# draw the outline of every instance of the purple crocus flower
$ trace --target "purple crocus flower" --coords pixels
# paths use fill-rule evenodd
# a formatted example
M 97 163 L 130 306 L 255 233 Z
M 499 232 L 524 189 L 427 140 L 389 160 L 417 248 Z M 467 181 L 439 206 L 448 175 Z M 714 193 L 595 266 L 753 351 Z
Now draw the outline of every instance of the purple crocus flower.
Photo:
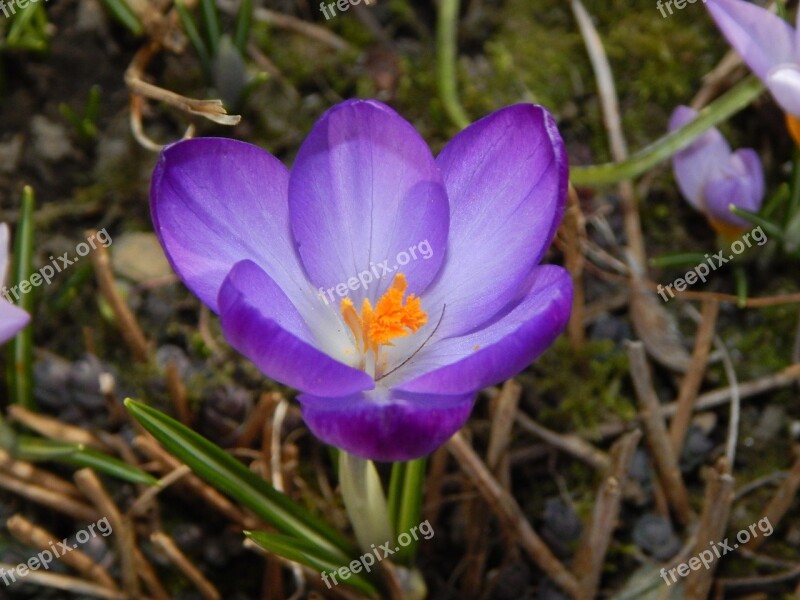
M 757 153 L 750 148 L 733 151 L 718 129 L 712 127 L 685 149 L 673 156 L 673 164 L 676 181 L 682 194 L 693 207 L 706 215 L 710 223 L 719 233 L 736 238 L 750 223 L 730 212 L 731 205 L 756 213 L 763 202 L 765 187 L 762 166 Z M 679 106 L 674 111 L 668 124 L 671 132 L 696 119 L 697 111 L 685 106 Z
M 800 44 L 798 40 L 798 32 L 781 18 L 767 9 L 743 0 L 705 0 L 711 15 L 726 38 L 760 80 L 766 85 L 777 102 L 786 113 L 788 128 L 796 142 L 800 144 L 800 82 Z M 800 25 L 800 12 L 798 12 L 798 22 Z
M 0 344 L 12 338 L 21 330 L 26 326 L 30 319 L 29 314 L 8 301 L 9 298 L 7 290 L 4 286 L 1 300 L 0 298 Z M 0 223 L 0 282 L 1 284 L 7 274 L 8 266 L 9 229 L 6 223 Z
M 152 179 L 151 202 L 154 227 L 177 274 L 219 316 L 226 340 L 270 377 L 300 391 L 298 398 L 308 428 L 323 441 L 365 458 L 387 461 L 409 460 L 432 452 L 465 423 L 479 389 L 502 381 L 522 370 L 562 332 L 570 313 L 572 286 L 568 273 L 558 266 L 538 265 L 564 213 L 568 166 L 563 144 L 551 115 L 540 106 L 516 105 L 495 112 L 459 133 L 435 159 L 416 130 L 389 107 L 371 100 L 351 100 L 331 108 L 319 119 L 300 149 L 291 171 L 259 147 L 228 139 L 204 138 L 178 142 L 164 149 Z M 411 247 L 429 248 L 428 258 L 411 258 Z

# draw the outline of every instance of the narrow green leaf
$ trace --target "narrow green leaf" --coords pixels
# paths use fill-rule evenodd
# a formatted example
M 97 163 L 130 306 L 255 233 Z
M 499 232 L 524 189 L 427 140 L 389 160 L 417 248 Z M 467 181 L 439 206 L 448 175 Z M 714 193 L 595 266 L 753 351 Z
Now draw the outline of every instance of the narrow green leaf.
M 208 45 L 212 57 L 216 57 L 219 49 L 219 42 L 221 35 L 221 30 L 215 0 L 200 0 L 202 20 L 207 37 Z
M 329 573 L 336 572 L 341 567 L 346 566 L 350 563 L 341 564 L 320 552 L 314 545 L 288 536 L 260 531 L 255 532 L 245 531 L 245 535 L 261 547 L 270 552 L 281 556 L 287 559 L 307 566 L 320 572 L 320 577 L 323 571 Z M 371 596 L 376 597 L 378 592 L 375 586 L 362 576 L 351 572 L 350 576 L 345 580 L 341 580 L 342 584 L 350 586 Z
M 125 26 L 135 35 L 140 35 L 145 31 L 138 17 L 129 6 L 125 0 L 103 0 L 103 3 L 110 12 Z
M 338 532 L 278 491 L 225 451 L 177 421 L 153 408 L 131 399 L 126 399 L 125 404 L 130 412 L 168 451 L 188 465 L 198 476 L 251 510 L 258 516 L 284 533 L 308 540 L 329 554 L 339 557 L 343 565 L 357 552 Z
M 424 457 L 406 463 L 403 472 L 403 481 L 400 489 L 394 492 L 390 490 L 390 496 L 396 493 L 399 497 L 399 503 L 397 507 L 396 519 L 393 523 L 396 535 L 409 531 L 420 523 L 422 511 L 422 500 L 425 478 L 426 460 Z M 418 544 L 417 536 L 412 536 L 409 544 L 403 547 L 396 553 L 395 561 L 402 564 L 411 565 L 416 555 Z
M 471 122 L 459 100 L 457 81 L 457 36 L 459 5 L 459 0 L 440 0 L 438 7 L 436 42 L 436 76 L 440 99 L 449 118 L 457 126 L 462 129 L 468 126 Z
M 123 461 L 96 450 L 87 448 L 82 445 L 27 436 L 18 436 L 16 446 L 15 456 L 23 460 L 34 461 L 49 461 L 60 462 L 79 467 L 88 467 L 111 476 L 134 483 L 148 485 L 155 485 L 158 481 L 153 476 Z
M 33 392 L 33 328 L 30 322 L 9 344 L 10 358 L 8 368 L 9 391 L 11 401 L 32 410 L 36 409 Z M 33 214 L 35 202 L 33 189 L 29 186 L 23 188 L 21 213 L 16 232 L 13 275 L 15 285 L 28 281 L 33 272 L 34 219 Z M 33 297 L 30 289 L 27 294 L 20 291 L 16 305 L 32 315 Z
M 246 47 L 249 36 L 252 20 L 253 4 L 253 0 L 242 0 L 240 6 L 237 16 L 234 43 L 242 56 L 246 55 Z
M 177 0 L 175 4 L 183 29 L 195 50 L 207 74 L 210 74 L 212 67 L 212 62 L 208 48 L 202 38 L 195 22 L 192 16 L 186 8 L 182 1 Z
M 757 214 L 735 206 L 731 206 L 730 210 L 734 214 L 744 219 L 754 225 L 759 226 L 771 237 L 778 239 L 783 239 L 784 234 L 780 227 Z

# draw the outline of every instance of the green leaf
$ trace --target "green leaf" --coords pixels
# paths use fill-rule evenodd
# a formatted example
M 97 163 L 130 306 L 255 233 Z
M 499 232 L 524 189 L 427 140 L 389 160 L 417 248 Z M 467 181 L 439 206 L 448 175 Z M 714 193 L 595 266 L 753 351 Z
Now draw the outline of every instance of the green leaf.
M 79 467 L 88 467 L 111 476 L 137 484 L 156 485 L 157 479 L 143 471 L 118 459 L 96 450 L 88 448 L 82 445 L 27 436 L 18 436 L 16 440 L 16 447 L 12 449 L 13 455 L 21 460 L 34 461 L 48 461 L 59 462 Z
M 422 499 L 425 479 L 426 459 L 422 458 L 403 463 L 394 463 L 391 475 L 388 497 L 390 517 L 396 536 L 409 531 L 420 523 L 422 510 Z M 403 547 L 396 553 L 395 562 L 408 565 L 412 564 L 416 554 L 419 541 L 414 537 L 407 546 Z
M 205 70 L 207 75 L 210 74 L 212 67 L 211 57 L 207 47 L 200 34 L 194 19 L 186 8 L 182 1 L 177 0 L 175 4 L 183 29 L 194 48 Z
M 215 0 L 200 0 L 202 20 L 207 37 L 208 45 L 212 57 L 217 56 L 219 48 L 219 41 L 221 37 L 221 30 Z
M 698 264 L 704 262 L 705 258 L 702 253 L 692 252 L 677 252 L 673 253 L 668 253 L 652 258 L 648 261 L 651 266 L 657 268 L 665 268 L 674 267 L 693 266 Z
M 252 20 L 253 4 L 253 0 L 242 0 L 237 16 L 235 33 L 234 38 L 234 44 L 242 56 L 246 56 L 246 47 L 249 36 Z
M 245 535 L 261 547 L 268 551 L 281 556 L 289 560 L 302 564 L 320 572 L 335 572 L 341 567 L 350 565 L 347 563 L 338 563 L 335 558 L 327 555 L 311 543 L 284 535 L 265 532 L 258 532 L 244 531 Z M 362 576 L 351 572 L 350 577 L 340 582 L 372 596 L 377 596 L 378 591 L 372 583 Z
M 734 214 L 742 218 L 755 226 L 759 226 L 771 237 L 782 240 L 785 235 L 779 226 L 757 214 L 735 206 L 731 206 L 730 211 Z
M 145 31 L 138 17 L 129 6 L 125 0 L 103 0 L 104 4 L 111 13 L 135 35 L 140 35 Z
M 344 564 L 357 552 L 339 533 L 277 490 L 229 454 L 203 437 L 177 421 L 153 408 L 131 399 L 125 399 L 125 405 L 133 416 L 143 426 L 172 454 L 185 463 L 200 477 L 250 510 L 283 533 L 298 537 L 316 545 L 329 555 L 338 557 L 340 564 Z
M 7 374 L 10 401 L 35 411 L 32 380 L 33 376 L 33 329 L 30 322 L 9 344 L 9 361 Z M 34 221 L 33 214 L 35 201 L 33 189 L 29 186 L 23 188 L 21 212 L 15 238 L 15 247 L 13 273 L 13 278 L 16 285 L 29 280 L 33 272 L 32 262 L 34 241 Z M 30 289 L 26 294 L 21 292 L 16 300 L 16 305 L 32 315 L 33 297 Z

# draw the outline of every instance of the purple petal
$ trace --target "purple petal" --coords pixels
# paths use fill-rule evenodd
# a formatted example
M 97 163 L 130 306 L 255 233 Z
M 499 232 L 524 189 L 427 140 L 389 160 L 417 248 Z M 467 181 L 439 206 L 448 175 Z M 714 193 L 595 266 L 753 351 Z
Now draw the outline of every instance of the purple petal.
M 474 123 L 451 140 L 437 158 L 451 203 L 450 232 L 446 261 L 440 277 L 423 300 L 431 307 L 446 306 L 446 314 L 437 335 L 447 337 L 464 333 L 487 321 L 511 299 L 551 242 L 565 209 L 568 169 L 564 147 L 553 118 L 544 108 L 532 105 L 515 105 L 498 111 Z
M 712 219 L 743 227 L 748 226 L 748 222 L 730 212 L 730 205 L 753 212 L 758 212 L 763 201 L 765 188 L 764 176 L 761 162 L 756 152 L 750 149 L 741 149 L 733 154 L 729 165 L 716 177 L 710 180 L 705 189 L 707 212 Z
M 751 3 L 740 0 L 707 0 L 707 6 L 714 20 L 731 45 L 742 57 L 744 61 L 762 81 L 766 82 L 769 71 L 780 63 L 795 62 L 797 58 L 794 33 L 790 25 L 782 19 L 768 10 Z
M 307 280 L 292 245 L 288 219 L 288 171 L 279 161 L 257 146 L 223 138 L 200 138 L 178 142 L 164 149 L 154 172 L 151 187 L 151 210 L 155 230 L 175 271 L 192 291 L 216 313 L 218 292 L 224 278 L 236 263 L 245 259 L 254 260 L 299 305 L 301 296 L 310 294 Z
M 715 128 L 711 128 L 694 141 L 691 145 L 673 156 L 673 167 L 676 181 L 683 196 L 696 210 L 704 211 L 704 188 L 709 177 L 724 168 L 728 163 L 731 153 L 730 146 L 719 131 Z M 669 124 L 669 130 L 674 131 L 695 119 L 698 112 L 686 106 L 679 106 L 673 111 Z
M 466 394 L 453 396 L 431 395 L 420 395 L 382 389 L 353 395 L 343 398 L 326 398 L 302 394 L 297 397 L 302 407 L 303 417 L 311 432 L 324 442 L 343 449 L 355 455 L 372 460 L 390 462 L 411 460 L 429 454 L 450 438 L 466 421 L 471 411 L 476 395 L 474 391 Z
M 396 377 L 406 382 L 396 385 L 399 390 L 420 393 L 460 394 L 498 383 L 520 372 L 550 345 L 566 326 L 571 311 L 572 295 L 572 282 L 568 272 L 559 266 L 545 265 L 536 268 L 531 272 L 515 305 L 488 327 L 461 337 L 439 341 L 402 370 L 398 370 Z
M 252 261 L 243 261 L 236 264 L 222 284 L 218 300 L 222 330 L 230 344 L 249 359 L 266 375 L 282 383 L 307 393 L 328 396 L 347 395 L 373 388 L 373 379 L 362 371 L 338 362 L 316 347 L 311 334 L 300 315 L 278 285 Z
M 0 300 L 0 343 L 3 343 L 17 335 L 30 321 L 30 315 L 20 308 L 4 300 Z
M 796 64 L 782 64 L 772 70 L 767 77 L 766 84 L 778 104 L 788 113 L 796 117 L 800 117 L 800 67 Z
M 374 303 L 390 285 L 393 277 L 380 266 L 385 263 L 390 272 L 402 271 L 406 276 L 410 293 L 421 293 L 434 278 L 442 263 L 447 240 L 449 205 L 440 174 L 428 146 L 410 124 L 387 106 L 375 101 L 352 100 L 333 107 L 320 118 L 299 150 L 290 178 L 289 197 L 291 226 L 303 264 L 315 286 L 346 289 L 349 281 L 354 282 L 350 296 L 358 307 L 365 296 Z M 418 248 L 422 243 L 431 249 L 426 259 Z M 356 281 L 361 273 L 364 283 Z

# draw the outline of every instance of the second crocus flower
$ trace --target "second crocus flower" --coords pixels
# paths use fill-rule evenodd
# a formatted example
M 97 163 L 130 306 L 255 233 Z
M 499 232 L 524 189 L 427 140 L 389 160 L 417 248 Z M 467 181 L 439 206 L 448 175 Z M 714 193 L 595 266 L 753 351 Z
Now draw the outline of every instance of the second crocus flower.
M 748 222 L 732 213 L 730 209 L 732 205 L 754 213 L 760 209 L 764 195 L 764 177 L 761 162 L 755 151 L 749 148 L 732 151 L 728 143 L 716 128 L 712 128 L 672 158 L 676 181 L 682 194 L 694 208 L 704 213 L 712 226 L 719 233 L 728 237 L 736 237 L 749 226 Z M 692 121 L 697 115 L 697 111 L 685 106 L 678 106 L 670 118 L 669 128 L 672 132 Z

